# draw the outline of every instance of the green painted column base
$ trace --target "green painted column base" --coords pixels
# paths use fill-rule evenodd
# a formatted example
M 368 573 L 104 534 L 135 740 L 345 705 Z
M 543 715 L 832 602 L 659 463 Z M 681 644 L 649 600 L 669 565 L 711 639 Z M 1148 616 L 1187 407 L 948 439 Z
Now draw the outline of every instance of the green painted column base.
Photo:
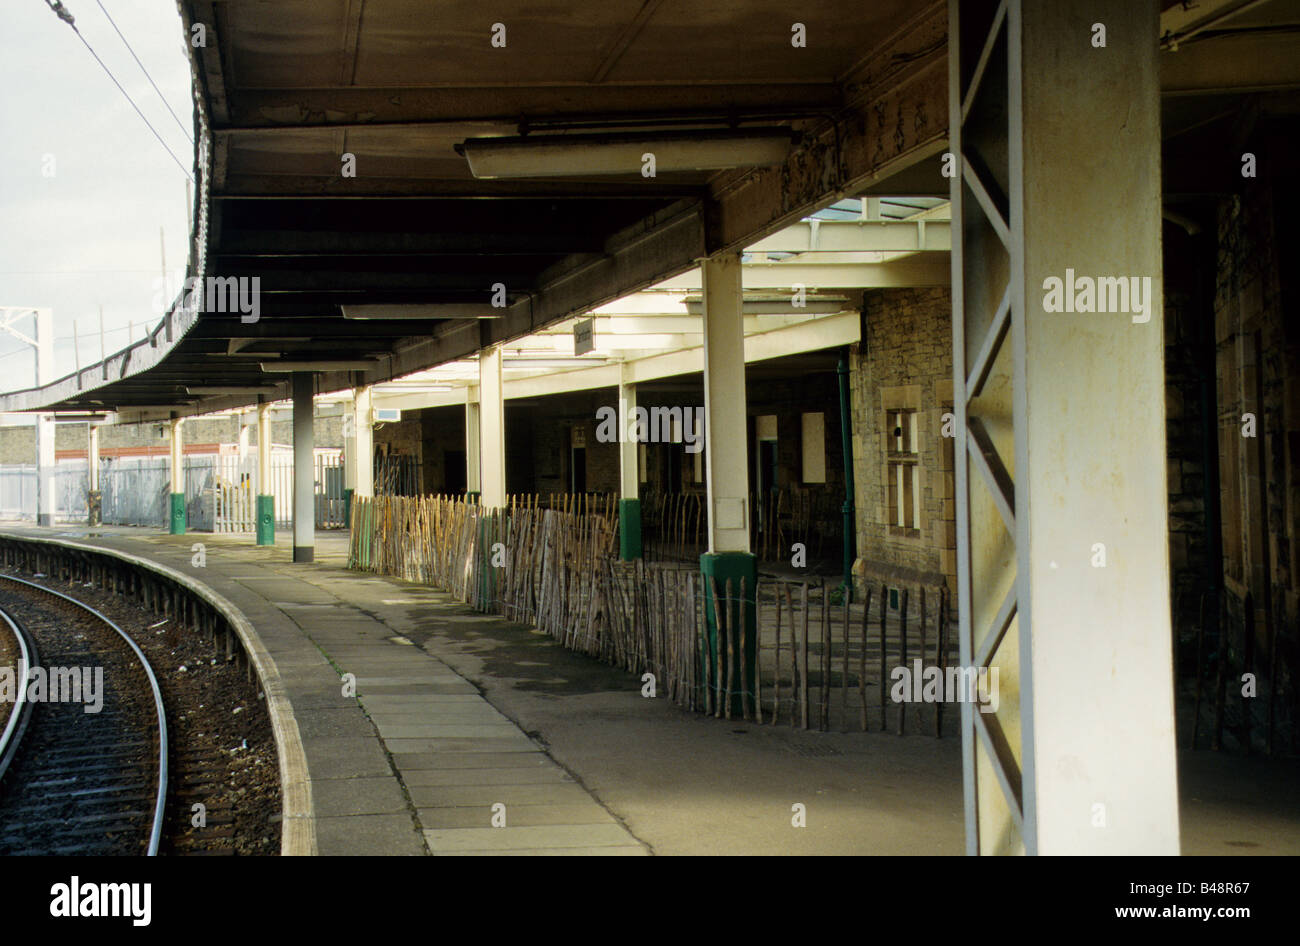
M 274 497 L 267 495 L 257 495 L 256 500 L 256 544 L 260 546 L 265 545 L 274 545 L 275 531 Z
M 639 499 L 619 499 L 620 559 L 628 561 L 642 557 L 641 513 Z
M 352 499 L 355 492 L 354 488 L 345 488 L 343 492 L 343 497 L 345 517 L 345 527 L 351 529 L 351 511 Z
M 187 522 L 185 504 L 185 495 L 181 493 L 170 493 L 169 533 L 173 535 L 182 535 L 186 533 Z
M 710 686 L 717 688 L 718 644 L 718 624 L 713 601 L 715 587 L 719 607 L 723 609 L 727 634 L 726 640 L 731 672 L 732 713 L 743 714 L 742 699 L 752 708 L 754 693 L 744 694 L 740 649 L 742 639 L 748 643 L 743 656 L 751 686 L 756 678 L 756 608 L 757 558 L 749 552 L 724 552 L 701 554 L 700 566 L 704 581 L 706 628 L 706 640 L 703 644 L 707 679 Z M 745 582 L 745 632 L 742 638 L 740 631 L 740 582 Z M 726 583 L 729 579 L 732 584 L 731 599 L 726 601 Z
M 474 505 L 478 504 L 481 496 L 480 491 L 467 491 L 466 496 L 466 502 L 469 504 Z

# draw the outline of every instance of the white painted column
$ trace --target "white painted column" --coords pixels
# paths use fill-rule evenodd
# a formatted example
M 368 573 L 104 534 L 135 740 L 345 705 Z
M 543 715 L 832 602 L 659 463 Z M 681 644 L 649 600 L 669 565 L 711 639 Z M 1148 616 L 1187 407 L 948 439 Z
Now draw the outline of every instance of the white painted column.
M 502 378 L 502 354 L 499 346 L 480 352 L 479 361 L 480 373 L 479 396 L 480 456 L 482 493 L 480 502 L 486 507 L 504 507 L 506 500 L 504 405 Z
M 93 423 L 88 423 L 88 489 L 93 492 L 99 490 L 99 426 Z
M 747 431 L 742 294 L 742 267 L 738 253 L 701 261 L 704 311 L 704 333 L 705 451 L 709 553 L 750 551 L 748 492 Z
M 637 500 L 639 493 L 639 444 L 629 433 L 629 428 L 636 430 L 633 421 L 637 404 L 635 383 L 625 380 L 629 370 L 624 366 L 624 377 L 619 386 L 619 407 L 621 412 L 619 418 L 624 430 L 620 431 L 619 447 L 620 500 Z
M 351 485 L 355 495 L 365 497 L 373 497 L 374 448 L 373 443 L 372 407 L 372 389 L 368 386 L 356 390 L 354 394 L 353 407 L 353 418 L 354 438 L 353 449 L 349 456 L 353 456 L 353 481 Z
M 170 482 L 170 490 L 172 494 L 184 494 L 185 490 L 183 459 L 183 418 L 173 418 L 170 423 L 170 462 L 169 466 Z
M 55 510 L 55 494 L 54 477 L 56 465 L 56 427 L 53 414 L 38 414 L 35 423 L 37 478 L 37 524 L 41 526 L 53 526 Z M 42 387 L 53 382 L 55 372 L 53 314 L 51 308 L 36 309 L 36 365 L 37 385 Z
M 292 373 L 293 420 L 293 479 L 294 483 L 292 524 L 293 528 L 293 562 L 312 562 L 314 557 L 315 507 L 314 419 L 314 373 L 304 371 Z
M 466 465 L 466 494 L 481 494 L 482 487 L 481 478 L 480 447 L 480 411 L 477 385 L 469 389 L 469 394 L 465 407 Z
M 275 537 L 275 514 L 272 477 L 272 464 L 271 403 L 258 403 L 256 417 L 258 442 L 257 489 L 255 504 L 255 540 L 258 545 L 273 545 Z
M 170 424 L 170 478 L 171 484 L 168 508 L 169 532 L 174 535 L 184 534 L 187 529 L 187 512 L 185 504 L 185 483 L 183 461 L 183 418 L 174 418 Z
M 260 403 L 257 407 L 258 451 L 258 470 L 257 495 L 272 496 L 272 447 L 271 420 L 271 403 Z

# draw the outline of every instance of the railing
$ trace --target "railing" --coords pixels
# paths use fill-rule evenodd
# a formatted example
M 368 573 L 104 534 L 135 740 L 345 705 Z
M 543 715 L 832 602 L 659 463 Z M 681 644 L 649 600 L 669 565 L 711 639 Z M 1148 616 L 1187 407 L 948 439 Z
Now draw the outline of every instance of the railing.
M 790 561 L 793 543 L 804 544 L 807 559 L 839 558 L 842 554 L 842 501 L 826 490 L 795 488 L 749 494 L 752 549 L 761 562 Z M 707 524 L 704 493 L 668 493 L 647 491 L 641 501 L 643 546 L 647 558 L 656 561 L 694 561 L 705 551 Z
M 183 463 L 188 526 L 191 530 L 224 533 L 255 531 L 257 458 L 255 450 L 244 456 L 185 456 Z M 106 525 L 166 527 L 169 515 L 170 463 L 168 456 L 102 458 L 100 462 L 101 520 Z M 347 511 L 343 493 L 343 463 L 341 455 L 322 453 L 315 457 L 315 523 L 317 528 L 343 528 Z M 54 475 L 56 521 L 85 523 L 87 516 L 88 471 L 85 459 L 60 461 Z M 37 475 L 34 464 L 0 465 L 0 518 L 35 519 Z M 290 528 L 292 518 L 293 465 L 291 455 L 273 457 L 271 488 L 278 528 Z
M 899 666 L 907 669 L 909 678 L 936 667 L 941 676 L 957 665 L 947 592 L 943 587 L 870 588 L 860 601 L 846 602 L 839 587 L 816 581 L 759 580 L 756 590 L 729 582 L 710 587 L 695 567 L 616 559 L 617 523 L 613 500 L 580 504 L 575 497 L 557 499 L 552 510 L 537 496 L 501 509 L 487 509 L 453 496 L 354 498 L 349 567 L 438 586 L 477 610 L 534 626 L 569 648 L 639 675 L 650 673 L 663 695 L 690 711 L 816 729 L 918 731 L 952 734 L 959 714 L 942 702 L 896 702 L 891 694 Z M 708 615 L 721 614 L 721 633 L 706 633 Z M 592 511 L 581 516 L 568 510 L 581 507 Z

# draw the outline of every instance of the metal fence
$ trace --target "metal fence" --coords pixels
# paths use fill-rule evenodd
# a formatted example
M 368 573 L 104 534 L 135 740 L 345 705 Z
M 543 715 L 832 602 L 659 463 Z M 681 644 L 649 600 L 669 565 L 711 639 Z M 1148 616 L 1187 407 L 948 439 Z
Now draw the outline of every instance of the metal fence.
M 252 450 L 243 457 L 210 455 L 185 457 L 183 461 L 187 522 L 190 530 L 229 533 L 255 531 L 257 456 Z M 104 525 L 163 527 L 168 525 L 170 482 L 169 457 L 101 458 L 100 465 L 101 514 Z M 345 527 L 344 474 L 342 454 L 320 453 L 315 458 L 315 524 L 318 529 Z M 0 464 L 0 518 L 35 520 L 37 475 L 35 464 Z M 54 475 L 56 521 L 84 523 L 87 518 L 88 467 L 85 459 L 60 461 Z M 293 461 L 290 451 L 277 452 L 272 458 L 271 485 L 277 528 L 290 529 L 292 520 Z

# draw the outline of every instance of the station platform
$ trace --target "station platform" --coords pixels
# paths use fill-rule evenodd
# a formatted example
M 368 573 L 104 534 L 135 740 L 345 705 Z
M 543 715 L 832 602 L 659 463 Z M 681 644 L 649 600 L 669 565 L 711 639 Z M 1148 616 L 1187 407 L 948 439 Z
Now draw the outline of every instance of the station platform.
M 819 733 L 688 714 L 666 700 L 642 698 L 640 678 L 573 653 L 528 627 L 476 612 L 431 587 L 346 569 L 347 533 L 319 531 L 313 564 L 293 564 L 288 534 L 264 548 L 242 535 L 168 535 L 138 528 L 0 524 L 0 531 L 110 548 L 172 568 L 225 598 L 250 621 L 283 680 L 306 759 L 312 850 L 323 855 L 587 854 L 961 854 L 964 850 L 959 739 L 884 733 Z M 1238 759 L 1203 753 L 1180 753 L 1184 854 L 1300 854 L 1300 805 L 1293 790 L 1300 767 L 1294 760 Z M 194 543 L 204 544 L 205 567 L 192 565 Z M 356 696 L 343 695 L 344 674 L 355 675 Z M 806 827 L 794 827 L 792 812 L 802 804 Z M 493 827 L 493 816 L 502 812 L 506 826 Z

